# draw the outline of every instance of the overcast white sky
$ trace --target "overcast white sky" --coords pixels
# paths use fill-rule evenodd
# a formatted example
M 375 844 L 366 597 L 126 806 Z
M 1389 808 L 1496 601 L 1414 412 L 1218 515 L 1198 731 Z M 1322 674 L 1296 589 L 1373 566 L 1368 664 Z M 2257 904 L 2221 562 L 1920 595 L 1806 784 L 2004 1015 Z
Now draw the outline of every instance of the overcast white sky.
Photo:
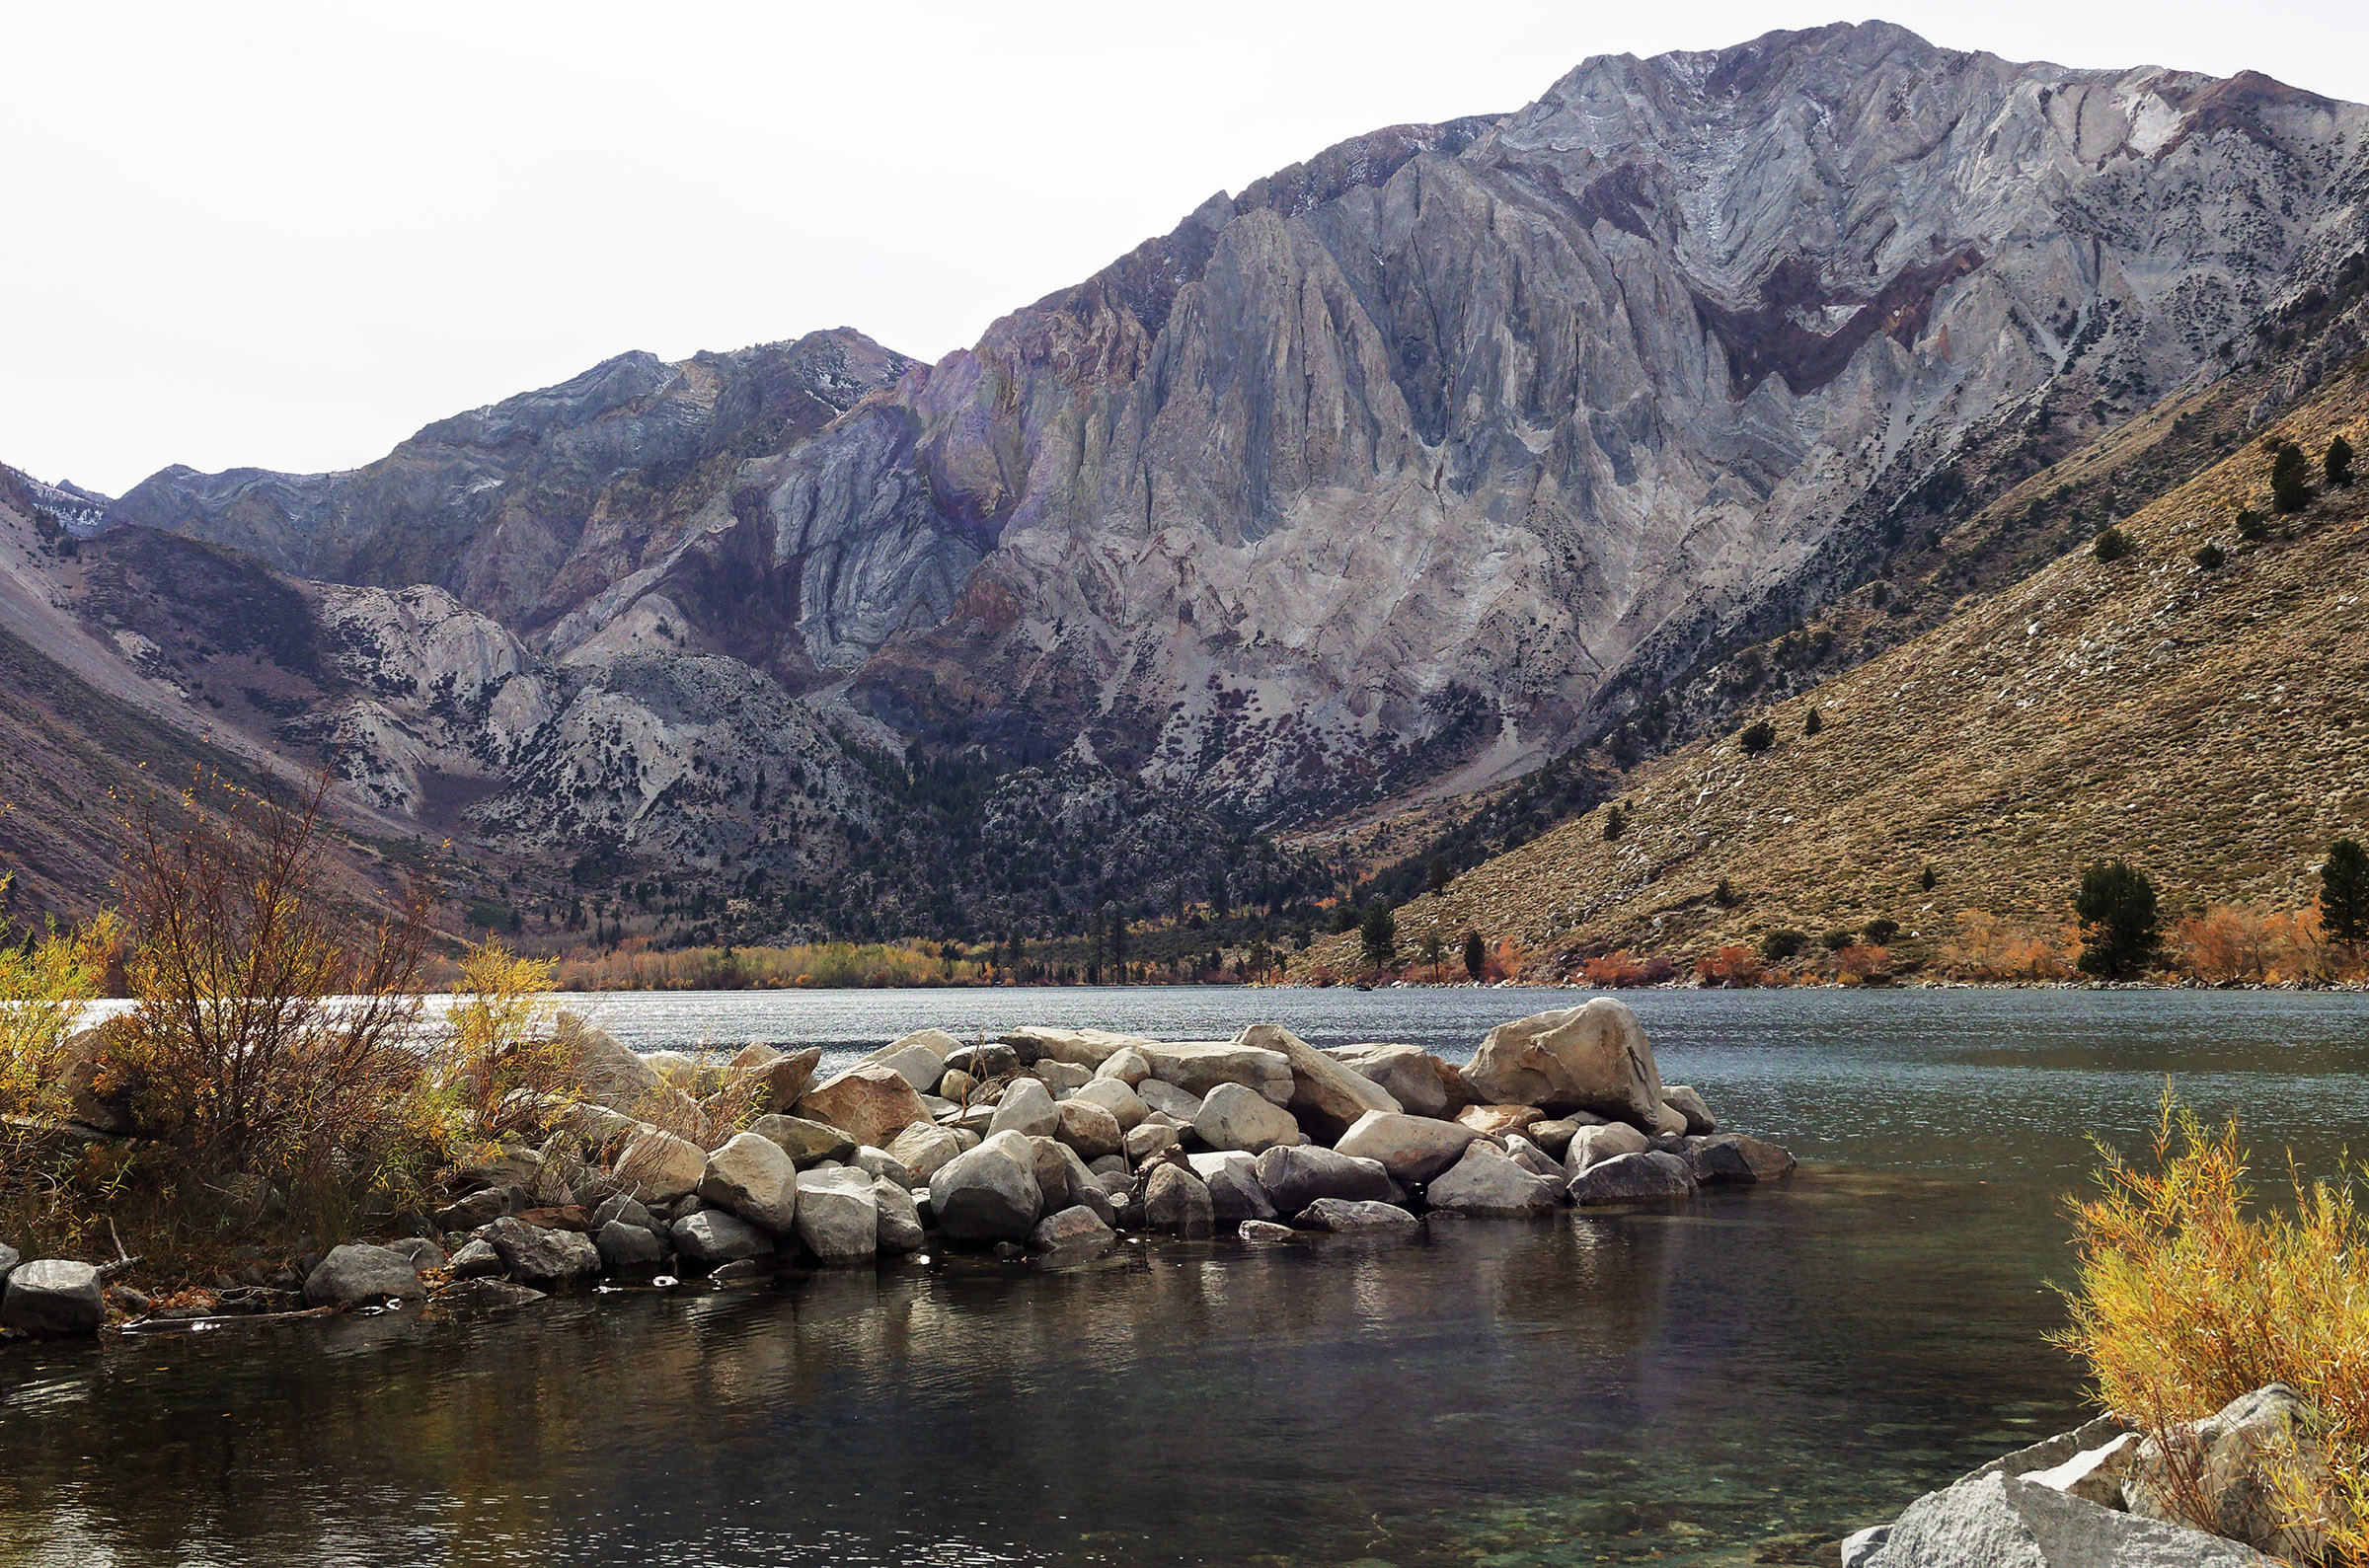
M 1776 29 L 1865 17 L 1817 0 L 1637 5 L 1515 0 L 801 5 L 487 4 L 126 5 L 0 2 L 0 461 L 117 493 L 166 463 L 316 470 L 365 463 L 428 420 L 564 377 L 629 347 L 679 357 L 845 324 L 929 359 L 972 341 L 995 316 L 1079 278 L 1199 203 L 1346 136 L 1389 123 L 1517 109 L 1588 54 L 1717 47 Z M 1948 45 L 2094 67 L 2150 63 L 2227 73 L 2250 67 L 2338 98 L 2369 100 L 2369 24 L 2358 0 L 2145 7 L 2024 0 L 1985 5 L 1906 0 L 1879 13 Z

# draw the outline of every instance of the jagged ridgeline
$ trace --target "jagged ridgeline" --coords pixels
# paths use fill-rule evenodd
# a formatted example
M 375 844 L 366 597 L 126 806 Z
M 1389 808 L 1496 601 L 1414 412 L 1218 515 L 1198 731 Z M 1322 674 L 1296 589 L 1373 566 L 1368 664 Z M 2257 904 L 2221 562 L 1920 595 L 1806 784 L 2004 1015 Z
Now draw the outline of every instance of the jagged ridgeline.
M 166 470 L 109 505 L 76 556 L 27 554 L 44 593 L 26 615 L 67 619 L 166 719 L 339 762 L 375 832 L 451 833 L 478 847 L 479 897 L 540 914 L 586 894 L 697 904 L 718 936 L 1080 932 L 1104 903 L 1154 916 L 1225 879 L 1229 904 L 1291 912 L 1337 879 L 1292 834 L 1350 814 L 1491 788 L 1610 736 L 1610 761 L 1567 762 L 1503 821 L 1467 832 L 1466 858 L 1600 799 L 1611 769 L 1697 734 L 1782 670 L 1807 681 L 1875 654 L 2217 452 L 2163 444 L 2165 475 L 2075 485 L 2003 510 L 2003 495 L 2177 396 L 2251 375 L 2273 412 L 2301 392 L 2269 370 L 2344 330 L 2369 180 L 2369 112 L 2252 75 L 2075 70 L 1946 50 L 1872 23 L 1771 36 L 1720 52 L 1590 59 L 1517 112 L 1372 132 L 1207 203 L 1103 271 L 997 321 L 975 346 L 921 365 L 847 330 L 674 364 L 628 354 L 568 383 L 430 425 L 376 464 L 334 476 Z M 135 570 L 163 538 L 234 552 L 300 605 L 310 655 L 225 640 L 170 573 Z

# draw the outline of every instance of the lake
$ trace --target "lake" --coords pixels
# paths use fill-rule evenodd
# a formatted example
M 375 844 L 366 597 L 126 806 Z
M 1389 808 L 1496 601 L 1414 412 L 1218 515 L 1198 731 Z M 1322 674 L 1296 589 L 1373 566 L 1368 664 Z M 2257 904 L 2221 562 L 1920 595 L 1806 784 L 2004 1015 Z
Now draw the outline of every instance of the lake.
M 2241 1111 L 2266 1183 L 2289 1146 L 2317 1170 L 2369 1142 L 2369 999 L 2321 993 L 1909 991 L 1632 992 L 1666 1079 L 1699 1086 L 1726 1125 L 1784 1142 L 1806 1162 L 1789 1186 L 1717 1191 L 1678 1210 L 1569 1213 L 1543 1222 L 1435 1222 L 1414 1243 L 1135 1244 L 1083 1271 L 953 1256 L 725 1290 L 694 1286 L 554 1300 L 504 1321 L 436 1324 L 406 1316 L 0 1350 L 0 1563 L 383 1564 L 416 1563 L 1492 1565 L 1792 1561 L 1990 1456 L 2081 1417 L 2076 1374 L 2040 1337 L 2062 1317 L 2047 1282 L 2070 1271 L 2059 1200 L 2093 1166 L 2092 1133 L 2140 1151 L 2166 1076 L 2210 1112 Z M 968 1036 L 1031 1020 L 1205 1039 L 1271 1018 L 1318 1044 L 1404 1040 L 1464 1059 L 1489 1025 L 1584 995 L 1518 990 L 1258 991 L 1211 989 L 607 995 L 570 1000 L 637 1047 L 819 1042 L 837 1059 L 929 1023 Z

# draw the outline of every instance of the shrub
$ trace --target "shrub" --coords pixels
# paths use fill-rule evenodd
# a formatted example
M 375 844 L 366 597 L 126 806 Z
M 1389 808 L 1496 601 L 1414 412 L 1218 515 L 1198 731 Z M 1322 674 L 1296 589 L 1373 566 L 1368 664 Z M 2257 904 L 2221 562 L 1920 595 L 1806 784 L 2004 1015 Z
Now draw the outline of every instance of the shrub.
M 1359 908 L 1351 902 L 1344 901 L 1335 907 L 1333 914 L 1333 930 L 1339 934 L 1359 929 L 1361 915 Z
M 1918 885 L 1925 891 L 1932 891 L 1938 883 L 1938 875 L 1932 863 L 1925 863 L 1918 878 Z
M 1435 980 L 1442 978 L 1441 972 L 1445 949 L 1444 941 L 1435 932 L 1422 936 L 1419 946 L 1423 962 L 1430 966 Z
M 1961 913 L 1956 933 L 1945 944 L 1939 956 L 1943 970 L 1965 980 L 2062 979 L 2069 971 L 2060 947 L 2045 936 L 2011 924 L 1986 911 L 1975 910 Z
M 1712 894 L 1712 902 L 1719 908 L 1732 908 L 1741 900 L 1728 879 L 1723 877 L 1719 880 Z
M 1580 978 L 1583 984 L 1593 988 L 1616 989 L 1659 984 L 1671 978 L 1674 970 L 1667 959 L 1657 956 L 1640 960 L 1625 948 L 1611 954 L 1587 959 L 1581 967 Z
M 116 946 L 117 931 L 113 917 L 101 917 L 68 934 L 51 923 L 20 937 L 12 922 L 0 916 L 0 1116 L 15 1119 L 0 1122 L 0 1190 L 20 1179 L 38 1181 L 56 1145 L 47 1125 L 68 1110 L 60 1079 L 65 1047 L 86 1003 L 96 998 Z M 0 889 L 5 889 L 10 878 L 0 876 Z
M 2235 1119 L 2214 1135 L 2167 1087 L 2153 1142 L 2153 1170 L 2135 1168 L 2101 1144 L 2100 1196 L 2070 1204 L 2079 1267 L 2076 1286 L 2066 1291 L 2070 1324 L 2051 1338 L 2088 1364 L 2096 1399 L 2136 1419 L 2174 1458 L 2172 1495 L 2198 1525 L 2212 1524 L 2179 1458 L 2196 1451 L 2178 1428 L 2272 1381 L 2289 1383 L 2308 1403 L 2320 1464 L 2291 1450 L 2264 1456 L 2289 1528 L 2326 1534 L 2331 1562 L 2361 1562 L 2369 1550 L 2369 1233 L 2348 1181 L 2305 1180 L 2290 1159 L 2291 1211 L 2254 1217 Z
M 1880 945 L 1889 943 L 1900 930 L 1899 923 L 1891 918 L 1878 918 L 1868 922 L 1861 933 L 1869 943 Z
M 1883 944 L 1854 944 L 1839 955 L 1838 966 L 1841 977 L 1847 984 L 1864 984 L 1877 976 L 1888 973 L 1891 955 Z
M 1821 938 L 1822 945 L 1830 952 L 1840 952 L 1852 946 L 1857 939 L 1856 933 L 1847 929 L 1837 929 L 1825 933 Z
M 1617 803 L 1608 808 L 1602 828 L 1602 836 L 1605 842 L 1616 842 L 1625 830 L 1626 820 L 1621 808 Z
M 436 1054 L 437 1076 L 467 1136 L 490 1143 L 517 1136 L 541 1137 L 574 1096 L 580 1078 L 583 1026 L 575 1014 L 560 1012 L 551 996 L 557 963 L 514 954 L 497 937 L 467 949 L 457 990 Z
M 1806 736 L 1814 736 L 1821 732 L 1823 722 L 1819 709 L 1813 706 L 1808 709 L 1803 722 L 1802 733 Z
M 2281 442 L 2274 451 L 2271 475 L 2274 508 L 2282 514 L 2300 511 L 2310 503 L 2312 493 L 2308 481 L 2309 465 L 2301 449 L 2292 442 Z
M 1733 987 L 1747 987 L 1757 983 L 1762 973 L 1762 965 L 1751 949 L 1740 945 L 1728 945 L 1719 948 L 1698 960 L 1696 970 L 1698 979 L 1704 983 Z
M 2324 459 L 2324 473 L 2327 483 L 2332 486 L 2348 486 L 2352 482 L 2353 449 L 2343 435 L 2338 434 L 2332 437 Z
M 1763 754 L 1773 746 L 1777 735 L 1773 726 L 1767 719 L 1760 719 L 1739 732 L 1738 743 L 1747 755 L 1756 756 Z
M 2197 566 L 2206 570 L 2216 569 L 2224 563 L 2226 559 L 2225 554 L 2217 545 L 2208 541 L 2195 552 L 2192 559 Z
M 1485 978 L 1487 962 L 1487 947 L 1481 934 L 1476 930 L 1467 932 L 1463 944 L 1463 962 L 1469 978 L 1478 982 Z
M 2131 546 L 2127 535 L 2117 527 L 2109 527 L 2098 534 L 2093 542 L 2092 553 L 2098 561 L 2109 563 L 2123 558 L 2129 553 Z
M 1452 873 L 1444 858 L 1433 858 L 1428 864 L 1426 875 L 1427 890 L 1435 895 L 1445 890 L 1452 882 Z
M 2322 934 L 2328 941 L 2351 943 L 2369 942 L 2369 855 L 2358 842 L 2346 839 L 2333 842 L 2320 869 L 2322 886 L 2319 897 Z
M 140 1120 L 200 1176 L 253 1175 L 309 1197 L 353 1196 L 382 1180 L 398 1186 L 439 1156 L 419 1121 L 424 1061 L 413 1045 L 425 901 L 418 888 L 359 942 L 337 930 L 322 872 L 324 775 L 295 805 L 259 798 L 218 783 L 184 797 L 183 828 L 168 832 L 151 811 L 133 825 L 125 907 L 134 943 L 127 971 L 135 1008 L 110 1025 L 109 1053 Z
M 2140 969 L 2153 958 L 2160 944 L 2157 897 L 2150 877 L 2120 858 L 2088 865 L 2072 902 L 2080 923 L 2084 948 L 2077 965 L 2083 973 L 2115 979 Z
M 2260 543 L 2269 537 L 2268 525 L 2260 513 L 2251 508 L 2242 508 L 2236 517 L 2236 524 L 2239 538 L 2250 543 Z
M 1395 960 L 1397 922 L 1387 901 L 1377 898 L 1366 909 L 1360 922 L 1359 930 L 1361 950 L 1368 963 L 1375 967 L 1387 966 Z
M 1800 953 L 1809 943 L 1805 933 L 1790 928 L 1780 928 L 1769 932 L 1763 935 L 1759 944 L 1761 956 L 1772 962 L 1789 959 Z

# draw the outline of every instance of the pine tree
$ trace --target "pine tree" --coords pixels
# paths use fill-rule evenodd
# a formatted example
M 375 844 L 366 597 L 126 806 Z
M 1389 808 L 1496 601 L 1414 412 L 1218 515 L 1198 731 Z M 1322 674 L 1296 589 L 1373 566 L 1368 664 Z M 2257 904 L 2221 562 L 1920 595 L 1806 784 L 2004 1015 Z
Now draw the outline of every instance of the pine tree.
M 2324 458 L 2324 473 L 2329 485 L 2341 487 L 2352 484 L 2353 448 L 2341 434 L 2337 434 L 2331 440 Z
M 2340 840 L 2332 844 L 2321 868 L 2322 887 L 2319 900 L 2324 936 L 2329 940 L 2355 943 L 2369 941 L 2369 855 L 2357 841 Z
M 2309 465 L 2301 449 L 2292 442 L 2282 442 L 2276 450 L 2273 460 L 2271 478 L 2275 510 L 2281 513 L 2296 513 L 2309 504 L 2312 493 L 2308 481 Z
M 1617 841 L 1625 830 L 1627 824 L 1625 815 L 1617 802 L 1608 809 L 1602 828 L 1602 837 L 1607 842 Z
M 1463 959 L 1469 978 L 1478 982 L 1485 977 L 1487 957 L 1486 946 L 1480 933 L 1476 931 L 1468 931 L 1463 945 Z
M 1806 736 L 1814 736 L 1821 732 L 1823 725 L 1822 717 L 1818 709 L 1813 706 L 1808 710 L 1803 723 L 1802 733 Z
M 1920 887 L 1924 890 L 1931 891 L 1938 883 L 1938 874 L 1929 862 L 1923 868 L 1918 879 Z
M 1739 744 L 1746 755 L 1757 756 L 1769 751 L 1776 738 L 1774 726 L 1762 718 L 1746 728 L 1739 734 Z
M 1388 966 L 1396 957 L 1396 920 L 1387 901 L 1377 897 L 1367 908 L 1360 923 L 1360 942 L 1363 953 L 1369 963 L 1377 968 Z
M 1427 870 L 1427 888 L 1433 894 L 1438 894 L 1448 887 L 1453 877 L 1444 858 L 1434 858 L 1429 863 Z
M 2073 906 L 2082 926 L 2084 950 L 2078 964 L 2083 973 L 2115 979 L 2143 967 L 2155 954 L 2161 942 L 2157 897 L 2151 881 L 2143 871 L 2120 859 L 2093 863 L 2085 869 Z

